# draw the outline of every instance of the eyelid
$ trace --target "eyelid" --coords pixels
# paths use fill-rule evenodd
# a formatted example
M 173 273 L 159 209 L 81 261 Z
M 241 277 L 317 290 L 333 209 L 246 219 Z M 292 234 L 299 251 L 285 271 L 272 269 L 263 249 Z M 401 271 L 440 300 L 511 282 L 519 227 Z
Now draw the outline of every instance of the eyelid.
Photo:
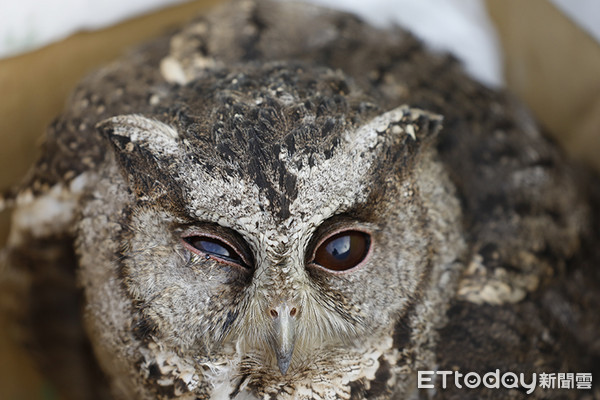
M 231 265 L 240 266 L 246 269 L 250 269 L 252 264 L 245 252 L 241 250 L 239 246 L 235 244 L 230 240 L 221 236 L 210 233 L 209 232 L 194 230 L 185 233 L 181 235 L 181 241 L 185 247 L 196 254 L 205 255 L 218 261 Z M 242 265 L 234 260 L 230 260 L 213 254 L 205 253 L 189 244 L 185 239 L 191 237 L 205 237 L 214 240 L 218 242 L 222 242 L 234 251 L 234 253 L 242 260 Z

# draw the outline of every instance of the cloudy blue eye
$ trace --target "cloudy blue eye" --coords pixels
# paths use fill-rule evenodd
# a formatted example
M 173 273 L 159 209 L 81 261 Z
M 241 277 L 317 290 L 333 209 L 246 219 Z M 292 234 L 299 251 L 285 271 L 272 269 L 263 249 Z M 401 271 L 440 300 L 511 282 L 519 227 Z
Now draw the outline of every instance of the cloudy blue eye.
M 208 256 L 212 256 L 215 258 L 220 260 L 234 262 L 243 266 L 246 266 L 242 257 L 228 244 L 221 240 L 212 237 L 204 236 L 191 236 L 183 238 L 183 241 L 189 245 L 197 253 Z
M 353 268 L 362 262 L 368 253 L 370 246 L 370 237 L 367 233 L 359 231 L 343 231 L 332 236 L 319 245 L 315 252 L 314 263 L 326 269 L 333 271 L 345 271 Z

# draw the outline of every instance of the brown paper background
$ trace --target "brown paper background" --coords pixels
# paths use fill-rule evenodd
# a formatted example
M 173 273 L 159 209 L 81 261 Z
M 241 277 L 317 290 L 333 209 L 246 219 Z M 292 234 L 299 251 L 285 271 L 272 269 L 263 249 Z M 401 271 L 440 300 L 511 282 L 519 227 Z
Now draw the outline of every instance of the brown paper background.
M 571 154 L 600 170 L 600 72 L 600 47 L 597 41 L 579 28 L 546 0 L 486 0 L 489 11 L 498 28 L 505 57 L 505 74 L 508 88 L 529 106 L 536 116 L 567 150 Z
M 568 151 L 576 157 L 600 169 L 600 94 L 600 45 L 545 0 L 486 0 L 492 17 L 498 28 L 505 54 L 505 72 L 508 88 L 526 103 L 536 116 Z M 219 0 L 198 0 L 128 21 L 101 31 L 79 33 L 59 42 L 33 52 L 0 61 L 0 189 L 19 181 L 38 154 L 38 148 L 44 128 L 61 110 L 69 93 L 81 77 L 94 68 L 117 57 L 134 44 L 157 35 L 206 9 Z M 21 350 L 10 341 L 0 318 L 0 399 L 13 400 L 55 399 L 50 386 L 35 372 L 35 368 Z M 8 225 L 8 212 L 0 213 L 0 243 L 4 243 Z

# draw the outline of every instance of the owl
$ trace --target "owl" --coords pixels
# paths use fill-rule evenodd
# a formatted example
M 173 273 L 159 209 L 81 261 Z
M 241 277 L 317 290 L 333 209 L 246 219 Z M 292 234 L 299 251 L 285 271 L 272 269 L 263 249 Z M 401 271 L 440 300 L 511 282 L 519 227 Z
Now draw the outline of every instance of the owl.
M 398 28 L 378 29 L 347 13 L 294 3 L 238 0 L 201 16 L 172 34 L 156 39 L 87 77 L 73 93 L 64 112 L 47 129 L 43 154 L 20 185 L 5 192 L 1 206 L 13 208 L 11 233 L 2 254 L 1 302 L 16 332 L 66 399 L 317 399 L 572 398 L 600 396 L 595 381 L 600 367 L 600 248 L 599 179 L 566 158 L 509 95 L 488 88 L 468 78 L 453 56 L 429 53 L 414 37 Z M 528 382 L 544 373 L 588 376 L 593 388 L 526 386 L 509 379 L 496 389 L 449 378 L 446 374 L 524 373 Z

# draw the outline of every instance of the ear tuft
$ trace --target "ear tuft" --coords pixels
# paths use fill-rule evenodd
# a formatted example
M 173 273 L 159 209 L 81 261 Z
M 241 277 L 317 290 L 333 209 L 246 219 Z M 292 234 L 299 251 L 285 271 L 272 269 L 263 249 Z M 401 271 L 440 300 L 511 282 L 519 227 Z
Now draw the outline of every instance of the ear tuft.
M 139 197 L 155 198 L 170 193 L 165 188 L 170 187 L 171 193 L 176 185 L 172 181 L 174 160 L 181 159 L 180 139 L 176 129 L 162 122 L 139 115 L 125 115 L 110 118 L 99 123 L 96 127 L 102 135 L 109 139 L 113 146 L 116 158 L 123 174 L 129 182 L 130 186 Z
M 377 133 L 394 137 L 401 140 L 403 139 L 401 135 L 405 135 L 414 141 L 427 141 L 431 138 L 435 137 L 441 129 L 443 116 L 423 110 L 403 105 L 382 115 L 381 125 Z
M 358 149 L 372 149 L 379 145 L 383 145 L 386 147 L 392 147 L 403 146 L 410 150 L 418 148 L 424 143 L 429 142 L 436 137 L 442 126 L 443 117 L 437 114 L 403 105 L 376 117 L 347 136 L 347 140 L 353 143 L 353 146 Z
M 113 117 L 100 122 L 95 126 L 103 135 L 109 139 L 118 150 L 129 152 L 133 151 L 135 146 L 145 147 L 152 152 L 165 153 L 173 153 L 177 148 L 179 140 L 179 134 L 173 127 L 162 122 L 136 114 Z

